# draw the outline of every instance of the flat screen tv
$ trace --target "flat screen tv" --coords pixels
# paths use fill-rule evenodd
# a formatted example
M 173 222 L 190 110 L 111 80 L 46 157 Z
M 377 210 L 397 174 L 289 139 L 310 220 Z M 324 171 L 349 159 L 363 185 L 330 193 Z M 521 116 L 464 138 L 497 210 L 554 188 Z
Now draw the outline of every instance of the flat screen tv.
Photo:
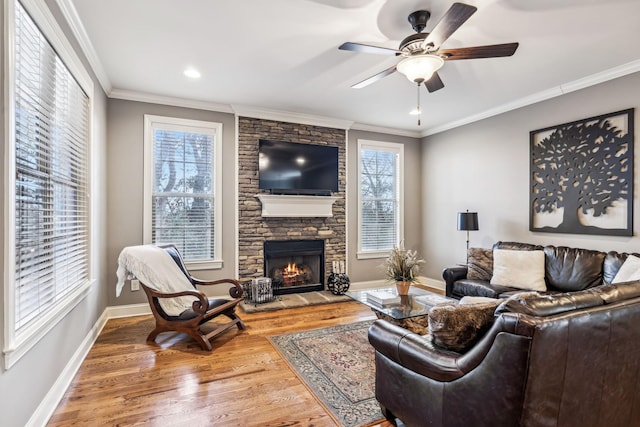
M 259 189 L 269 190 L 273 194 L 328 195 L 338 191 L 338 147 L 267 140 L 260 139 L 259 144 Z

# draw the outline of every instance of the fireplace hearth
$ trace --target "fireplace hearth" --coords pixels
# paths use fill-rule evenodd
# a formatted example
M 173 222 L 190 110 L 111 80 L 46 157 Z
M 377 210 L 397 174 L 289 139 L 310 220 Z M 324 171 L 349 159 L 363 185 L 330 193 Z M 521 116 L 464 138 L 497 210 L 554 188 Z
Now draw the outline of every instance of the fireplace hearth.
M 324 267 L 325 261 L 323 240 L 272 240 L 264 242 L 264 276 L 271 278 L 275 294 L 285 294 L 316 291 L 324 289 Z

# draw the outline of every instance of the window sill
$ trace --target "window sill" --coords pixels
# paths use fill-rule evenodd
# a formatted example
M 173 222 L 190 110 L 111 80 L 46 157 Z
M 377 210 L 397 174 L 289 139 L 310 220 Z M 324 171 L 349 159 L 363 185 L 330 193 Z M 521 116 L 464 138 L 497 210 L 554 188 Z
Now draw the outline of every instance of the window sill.
M 210 270 L 223 269 L 223 260 L 202 260 L 200 261 L 185 261 L 185 264 L 190 271 Z
M 388 254 L 389 256 L 389 251 L 377 251 L 373 252 L 359 252 L 356 254 L 356 258 L 359 259 L 382 259 L 387 258 Z
M 9 369 L 49 332 L 72 310 L 86 297 L 95 281 L 94 279 L 88 281 L 70 294 L 67 295 L 64 302 L 50 309 L 46 314 L 39 316 L 37 320 L 27 327 L 13 343 L 6 343 L 4 350 L 4 361 L 5 369 Z

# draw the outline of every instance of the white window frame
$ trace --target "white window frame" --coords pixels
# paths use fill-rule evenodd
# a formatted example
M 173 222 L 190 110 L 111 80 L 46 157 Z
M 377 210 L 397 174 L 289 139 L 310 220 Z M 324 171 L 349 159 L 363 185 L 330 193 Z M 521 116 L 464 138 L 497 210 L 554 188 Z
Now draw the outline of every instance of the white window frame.
M 153 185 L 155 168 L 154 161 L 154 129 L 160 129 L 196 133 L 215 134 L 213 154 L 215 161 L 213 174 L 214 208 L 213 212 L 214 218 L 213 234 L 214 238 L 214 254 L 217 259 L 199 260 L 186 260 L 185 263 L 190 270 L 221 269 L 223 266 L 222 249 L 222 144 L 223 127 L 222 123 L 152 115 L 144 114 L 144 175 L 143 240 L 144 244 L 152 244 L 152 233 Z
M 362 208 L 362 194 L 361 183 L 362 169 L 361 156 L 362 150 L 370 150 L 375 151 L 390 152 L 398 155 L 398 161 L 396 167 L 396 176 L 398 188 L 398 219 L 397 242 L 394 243 L 397 245 L 404 239 L 404 145 L 398 143 L 359 139 L 357 146 L 357 160 L 358 168 L 357 185 L 358 217 L 357 248 L 356 259 L 367 259 L 384 258 L 388 256 L 389 250 L 363 250 L 362 245 Z
M 15 228 L 16 224 L 15 211 L 16 198 L 15 193 L 16 180 L 15 153 L 15 81 L 16 75 L 15 64 L 15 7 L 14 0 L 4 0 L 5 22 L 4 44 L 5 134 L 5 167 L 4 234 L 5 238 L 4 253 L 4 345 L 3 349 L 5 369 L 9 369 L 86 297 L 94 283 L 98 265 L 96 258 L 95 225 L 96 200 L 90 197 L 88 202 L 89 228 L 88 280 L 66 295 L 44 313 L 23 327 L 19 334 L 16 330 L 15 313 L 16 290 L 15 285 L 15 249 L 16 241 Z M 93 100 L 94 87 L 92 79 L 53 16 L 42 0 L 19 0 L 29 14 L 89 98 L 88 165 L 88 185 L 89 195 L 96 193 L 96 182 L 92 171 L 96 170 L 94 150 L 93 113 L 94 109 Z

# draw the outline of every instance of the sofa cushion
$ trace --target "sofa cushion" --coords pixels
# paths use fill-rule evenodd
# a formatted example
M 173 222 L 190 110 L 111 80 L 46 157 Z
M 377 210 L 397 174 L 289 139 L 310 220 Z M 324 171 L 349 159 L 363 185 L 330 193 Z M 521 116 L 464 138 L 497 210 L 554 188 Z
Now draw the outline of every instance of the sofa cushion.
M 441 304 L 433 307 L 428 313 L 429 334 L 432 338 L 434 345 L 449 350 L 458 352 L 462 352 L 470 347 L 489 329 L 493 322 L 494 318 L 494 312 L 500 301 L 497 300 L 487 303 L 460 305 L 453 303 Z
M 640 257 L 629 255 L 625 261 L 622 265 L 611 283 L 620 283 L 624 282 L 640 280 Z
M 548 316 L 579 309 L 604 305 L 604 301 L 595 289 L 588 289 L 587 290 L 549 295 L 542 295 L 538 297 L 510 298 L 500 305 L 496 311 L 496 315 L 506 311 L 510 312 L 521 313 L 533 316 Z
M 461 279 L 454 282 L 451 295 L 460 297 L 465 296 L 474 296 L 494 298 L 499 298 L 502 293 L 514 291 L 521 291 L 516 288 L 507 286 L 493 285 L 487 281 L 481 280 Z
M 493 250 L 484 248 L 469 248 L 468 253 L 468 265 L 467 278 L 474 280 L 483 280 L 490 281 L 493 273 Z
M 606 254 L 598 251 L 565 247 L 546 246 L 544 250 L 546 257 L 546 280 L 549 288 L 559 290 L 565 292 L 578 291 L 603 284 L 602 283 L 602 272 L 604 260 Z
M 498 285 L 514 287 L 520 289 L 542 291 L 546 291 L 545 276 L 545 255 L 543 251 L 537 250 L 515 250 L 495 249 L 493 254 L 494 264 L 493 275 L 490 282 L 493 285 Z
M 609 304 L 623 300 L 640 297 L 640 280 L 636 281 L 604 285 L 591 289 L 601 298 L 602 298 L 605 304 Z

